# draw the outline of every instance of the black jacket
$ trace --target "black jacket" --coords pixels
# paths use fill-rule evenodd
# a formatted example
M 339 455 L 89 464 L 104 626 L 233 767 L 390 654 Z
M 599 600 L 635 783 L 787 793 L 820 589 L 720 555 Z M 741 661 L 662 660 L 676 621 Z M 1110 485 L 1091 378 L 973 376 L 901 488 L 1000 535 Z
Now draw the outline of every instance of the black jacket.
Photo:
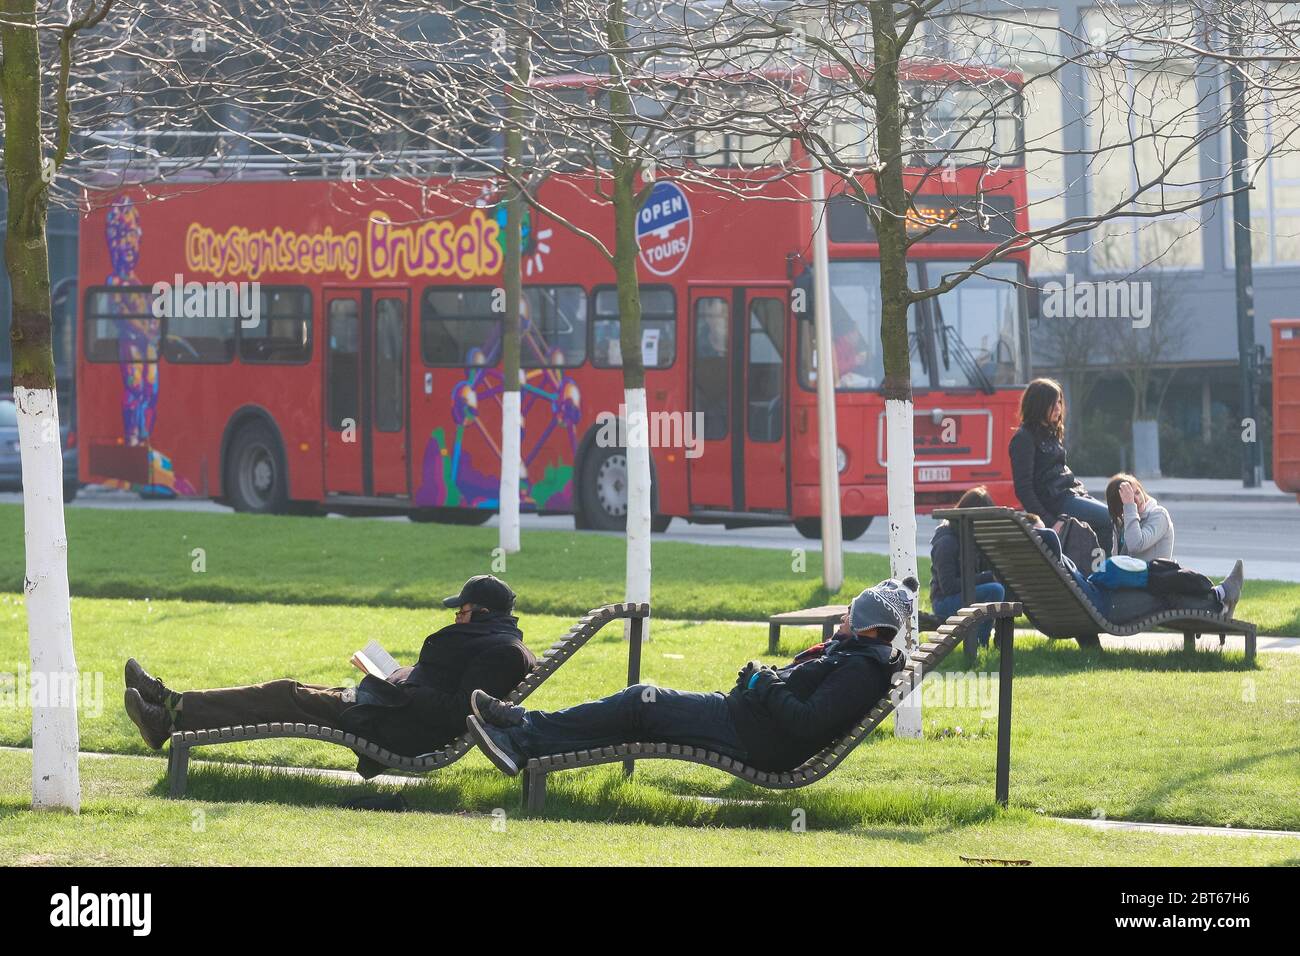
M 889 691 L 891 676 L 904 666 L 904 656 L 887 642 L 851 639 L 833 647 L 821 657 L 775 671 L 764 669 L 758 686 L 747 688 L 748 676 L 745 672 L 726 698 L 737 732 L 752 765 L 767 771 L 792 770 L 846 731 Z
M 1086 496 L 1086 489 L 1066 465 L 1066 451 L 1060 440 L 1053 434 L 1039 428 L 1022 425 L 1010 439 L 1009 451 L 1015 491 L 1025 511 L 1039 516 L 1049 526 L 1059 515 L 1067 496 Z
M 525 645 L 515 617 L 502 613 L 478 612 L 469 623 L 448 625 L 425 639 L 417 665 L 397 670 L 387 681 L 366 675 L 358 688 L 359 698 L 378 699 L 379 703 L 359 703 L 345 711 L 340 722 L 344 729 L 402 755 L 415 756 L 438 749 L 465 731 L 465 719 L 469 712 L 469 694 L 477 688 L 504 699 L 534 666 L 535 658 Z M 362 756 L 357 771 L 368 779 L 384 768 Z
M 962 585 L 960 574 L 960 537 L 956 527 L 944 520 L 935 530 L 931 544 L 931 577 L 930 588 L 932 605 L 937 598 L 961 594 Z M 981 554 L 976 553 L 976 584 L 991 583 L 997 579 Z

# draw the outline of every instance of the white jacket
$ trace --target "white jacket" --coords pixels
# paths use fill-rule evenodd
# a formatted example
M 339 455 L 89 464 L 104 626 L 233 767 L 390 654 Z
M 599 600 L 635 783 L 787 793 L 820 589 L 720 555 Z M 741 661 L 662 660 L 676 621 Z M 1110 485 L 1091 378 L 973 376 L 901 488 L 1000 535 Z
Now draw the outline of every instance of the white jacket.
M 1146 510 L 1140 516 L 1135 504 L 1125 504 L 1123 526 L 1120 530 L 1123 546 L 1116 551 L 1142 560 L 1149 561 L 1159 558 L 1173 559 L 1175 534 L 1172 520 L 1167 510 L 1158 504 L 1156 499 L 1148 495 Z

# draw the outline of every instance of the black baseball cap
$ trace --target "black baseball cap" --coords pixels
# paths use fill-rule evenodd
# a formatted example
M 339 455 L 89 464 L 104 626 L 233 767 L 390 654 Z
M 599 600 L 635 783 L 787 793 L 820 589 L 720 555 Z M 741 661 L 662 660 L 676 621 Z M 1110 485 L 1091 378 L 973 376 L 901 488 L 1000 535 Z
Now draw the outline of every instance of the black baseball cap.
M 443 606 L 450 608 L 458 608 L 467 604 L 479 606 L 493 611 L 508 612 L 512 610 L 515 602 L 515 594 L 504 581 L 490 574 L 472 576 L 466 581 L 459 594 L 444 599 Z

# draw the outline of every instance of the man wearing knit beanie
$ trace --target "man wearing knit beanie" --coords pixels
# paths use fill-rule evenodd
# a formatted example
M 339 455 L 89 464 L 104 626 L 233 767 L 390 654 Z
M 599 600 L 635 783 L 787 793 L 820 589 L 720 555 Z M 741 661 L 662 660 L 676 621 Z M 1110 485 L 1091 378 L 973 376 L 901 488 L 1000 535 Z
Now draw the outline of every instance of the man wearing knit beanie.
M 788 665 L 776 669 L 753 660 L 743 666 L 730 692 L 695 693 L 637 684 L 611 696 L 554 712 L 529 711 L 475 690 L 466 724 L 474 741 L 499 770 L 514 776 L 530 758 L 637 742 L 678 744 L 709 749 L 765 771 L 792 770 L 845 732 L 888 693 L 892 677 L 905 663 L 904 655 L 890 644 L 910 618 L 917 588 L 915 578 L 888 580 L 858 594 L 832 640 L 804 651 Z

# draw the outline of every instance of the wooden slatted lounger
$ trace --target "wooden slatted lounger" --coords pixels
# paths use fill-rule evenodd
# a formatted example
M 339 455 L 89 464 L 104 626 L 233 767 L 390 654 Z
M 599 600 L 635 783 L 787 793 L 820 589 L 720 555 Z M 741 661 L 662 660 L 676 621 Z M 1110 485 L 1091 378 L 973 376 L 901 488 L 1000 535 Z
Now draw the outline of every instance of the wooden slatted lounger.
M 693 762 L 709 766 L 756 785 L 771 789 L 795 789 L 814 783 L 830 773 L 909 695 L 920 686 L 924 676 L 984 620 L 995 619 L 1000 651 L 996 792 L 997 801 L 1005 806 L 1008 794 L 1013 645 L 1012 621 L 1022 611 L 1019 603 L 993 603 L 968 606 L 947 619 L 930 640 L 912 652 L 903 670 L 894 676 L 892 690 L 871 708 L 853 728 L 793 770 L 782 772 L 764 771 L 710 750 L 677 744 L 634 743 L 533 758 L 524 767 L 524 805 L 530 814 L 543 810 L 547 774 L 556 771 L 638 759 L 669 759 Z
M 172 734 L 168 765 L 169 790 L 172 797 L 179 797 L 185 793 L 190 751 L 195 747 L 251 740 L 279 738 L 298 738 L 320 740 L 341 745 L 393 769 L 421 773 L 441 769 L 462 758 L 473 746 L 468 734 L 463 734 L 436 751 L 412 757 L 395 754 L 376 744 L 339 729 L 314 724 L 262 723 L 193 731 L 179 731 Z M 649 604 L 609 604 L 591 610 L 545 652 L 532 670 L 509 695 L 509 700 L 518 703 L 525 699 L 610 621 L 631 618 L 634 638 L 640 638 L 641 621 L 650 615 Z
M 1089 644 L 1101 632 L 1122 637 L 1156 629 L 1183 633 L 1186 651 L 1194 651 L 1196 638 L 1203 633 L 1219 633 L 1222 642 L 1228 633 L 1244 634 L 1246 662 L 1253 662 L 1256 651 L 1256 626 L 1249 622 L 1232 619 L 1208 611 L 1166 610 L 1121 625 L 1108 620 L 1088 600 L 1074 580 L 1038 536 L 1026 515 L 1006 507 L 937 510 L 933 516 L 970 524 L 973 541 L 1002 582 L 1012 590 L 1037 630 L 1051 638 L 1082 638 Z

